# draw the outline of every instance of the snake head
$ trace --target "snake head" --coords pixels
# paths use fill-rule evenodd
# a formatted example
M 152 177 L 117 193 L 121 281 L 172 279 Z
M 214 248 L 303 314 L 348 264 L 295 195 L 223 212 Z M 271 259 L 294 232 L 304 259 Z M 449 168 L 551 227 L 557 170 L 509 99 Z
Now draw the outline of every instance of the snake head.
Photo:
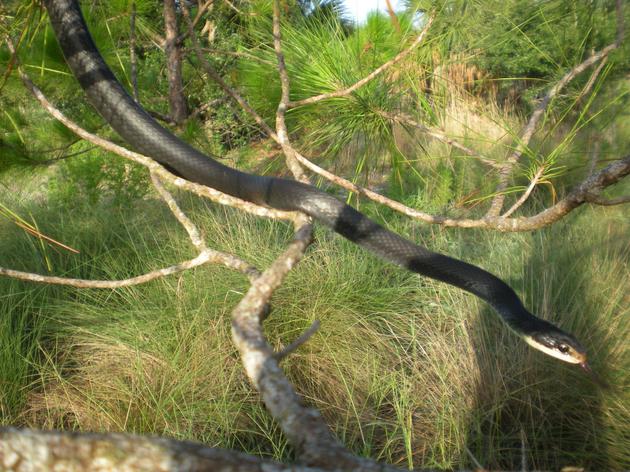
M 586 351 L 582 345 L 571 335 L 561 330 L 550 325 L 543 331 L 532 333 L 524 337 L 525 341 L 531 346 L 553 357 L 569 363 L 575 364 L 586 365 Z
M 593 371 L 587 361 L 586 351 L 580 343 L 571 335 L 560 330 L 552 325 L 548 325 L 544 331 L 536 332 L 523 336 L 526 342 L 533 347 L 553 357 L 572 364 L 578 364 L 591 378 L 594 383 L 603 389 L 609 389 L 610 385 Z

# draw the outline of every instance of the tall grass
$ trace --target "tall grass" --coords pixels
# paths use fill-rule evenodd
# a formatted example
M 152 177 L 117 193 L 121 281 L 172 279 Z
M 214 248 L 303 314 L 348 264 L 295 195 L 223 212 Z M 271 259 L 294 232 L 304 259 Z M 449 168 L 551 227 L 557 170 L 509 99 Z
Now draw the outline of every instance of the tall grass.
M 583 211 L 569 220 L 534 234 L 503 234 L 427 228 L 392 219 L 393 228 L 428 246 L 481 265 L 508 280 L 533 311 L 575 333 L 589 349 L 593 366 L 613 387 L 602 391 L 580 371 L 533 351 L 508 331 L 485 304 L 453 287 L 416 276 L 382 262 L 322 228 L 317 230 L 317 242 L 272 300 L 273 311 L 265 326 L 268 338 L 278 349 L 295 338 L 316 318 L 323 322 L 318 333 L 283 364 L 304 399 L 321 409 L 334 432 L 356 452 L 402 465 L 446 468 L 473 467 L 471 456 L 488 468 L 518 469 L 524 456 L 531 469 L 555 469 L 572 464 L 598 470 L 625 468 L 629 464 L 627 426 L 630 416 L 628 380 L 629 258 L 628 221 L 621 209 Z M 35 427 L 138 432 L 199 440 L 211 445 L 236 448 L 284 459 L 290 456 L 289 447 L 246 380 L 230 336 L 230 312 L 248 285 L 243 277 L 220 267 L 208 267 L 141 286 L 111 291 L 61 289 L 0 279 L 2 297 L 1 364 L 3 422 Z M 40 229 L 81 250 L 80 256 L 50 252 L 49 261 L 57 274 L 97 278 L 127 277 L 192 255 L 185 236 L 158 202 L 144 201 L 126 210 L 105 206 L 68 213 L 61 208 L 31 209 Z M 213 246 L 239 254 L 262 268 L 270 262 L 291 235 L 287 227 L 185 200 Z M 2 223 L 1 265 L 41 271 L 46 269 L 28 236 Z

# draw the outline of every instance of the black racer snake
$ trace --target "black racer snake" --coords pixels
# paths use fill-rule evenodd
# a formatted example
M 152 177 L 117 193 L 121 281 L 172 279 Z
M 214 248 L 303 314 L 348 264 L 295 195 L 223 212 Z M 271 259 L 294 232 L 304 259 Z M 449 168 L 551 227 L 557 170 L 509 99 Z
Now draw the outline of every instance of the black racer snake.
M 87 95 L 89 101 L 111 126 L 135 149 L 173 170 L 181 177 L 253 203 L 281 210 L 304 212 L 346 238 L 385 259 L 416 273 L 454 285 L 483 299 L 495 309 L 507 325 L 533 347 L 561 360 L 588 368 L 585 350 L 575 338 L 546 321 L 532 315 L 523 305 L 513 290 L 499 278 L 476 266 L 432 251 L 405 239 L 374 222 L 356 210 L 317 188 L 291 180 L 250 174 L 227 167 L 198 151 L 161 126 L 130 97 L 117 80 L 100 55 L 89 33 L 77 0 L 44 0 L 55 33 L 70 68 Z

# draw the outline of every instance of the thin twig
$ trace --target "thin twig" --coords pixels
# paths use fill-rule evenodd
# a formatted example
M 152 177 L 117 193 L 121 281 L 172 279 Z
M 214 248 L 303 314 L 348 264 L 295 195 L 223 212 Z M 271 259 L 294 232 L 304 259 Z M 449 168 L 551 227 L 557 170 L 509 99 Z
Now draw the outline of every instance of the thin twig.
M 79 288 L 112 289 L 140 285 L 164 277 L 192 269 L 208 263 L 221 264 L 227 267 L 238 270 L 249 277 L 254 279 L 256 268 L 232 255 L 209 249 L 200 252 L 196 257 L 165 268 L 155 270 L 141 275 L 119 280 L 92 280 L 53 276 L 47 276 L 0 267 L 0 275 L 31 282 L 68 286 Z
M 239 57 L 245 57 L 257 62 L 270 66 L 276 65 L 272 62 L 261 58 L 253 54 L 249 53 L 245 51 L 231 51 L 223 49 L 204 47 L 199 48 L 201 51 L 213 54 L 217 54 L 221 56 L 226 56 L 224 55 Z
M 171 194 L 166 189 L 159 178 L 155 173 L 151 172 L 151 178 L 154 186 L 173 214 L 187 232 L 192 244 L 200 252 L 207 249 L 206 245 L 198 229 L 194 224 L 180 208 Z
M 543 164 L 535 174 L 523 195 L 517 200 L 512 207 L 505 212 L 502 216 L 503 218 L 507 218 L 513 213 L 521 206 L 522 206 L 529 197 L 545 170 L 545 166 Z
M 578 102 L 580 101 L 590 92 L 596 81 L 596 80 L 607 63 L 609 57 L 604 57 L 599 64 L 595 69 L 589 78 L 589 79 L 583 88 L 578 96 L 575 101 Z
M 287 346 L 280 351 L 275 353 L 274 357 L 279 361 L 286 357 L 295 351 L 304 344 L 316 333 L 320 326 L 320 320 L 314 320 L 310 327 L 306 330 L 297 338 Z
M 392 66 L 403 60 L 415 48 L 422 42 L 435 18 L 435 13 L 428 18 L 426 25 L 410 46 L 403 50 L 392 59 L 383 64 L 369 74 L 352 85 L 344 89 L 322 94 L 293 102 L 288 102 L 288 107 L 293 108 L 314 103 L 331 98 L 346 96 L 358 89 Z
M 294 149 L 290 144 L 285 118 L 290 102 L 290 85 L 284 57 L 282 50 L 281 37 L 279 0 L 274 0 L 273 5 L 273 34 L 274 48 L 277 60 L 277 65 L 281 86 L 281 98 L 276 111 L 276 132 L 278 137 L 278 141 L 285 155 L 287 166 L 296 180 L 309 184 L 308 178 L 303 171 L 296 158 L 296 153 Z
M 508 184 L 509 178 L 514 168 L 527 148 L 532 137 L 539 122 L 553 98 L 569 83 L 578 75 L 594 64 L 606 58 L 609 54 L 620 46 L 623 39 L 623 22 L 621 1 L 617 0 L 617 7 L 618 24 L 617 29 L 617 38 L 615 42 L 595 53 L 569 71 L 551 88 L 540 102 L 532 114 L 520 137 L 518 145 L 506 161 L 499 173 L 499 181 L 496 188 L 496 194 L 486 215 L 490 217 L 499 215 L 503 206 L 506 197 L 505 190 Z

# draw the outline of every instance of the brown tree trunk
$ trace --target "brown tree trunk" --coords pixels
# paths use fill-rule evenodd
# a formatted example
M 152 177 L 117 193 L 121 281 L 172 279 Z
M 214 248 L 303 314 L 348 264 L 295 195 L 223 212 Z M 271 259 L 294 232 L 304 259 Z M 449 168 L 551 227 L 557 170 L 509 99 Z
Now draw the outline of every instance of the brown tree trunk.
M 169 87 L 169 100 L 170 118 L 177 124 L 182 123 L 188 115 L 187 103 L 184 94 L 182 75 L 182 61 L 181 46 L 178 42 L 178 29 L 175 0 L 164 0 L 164 16 L 166 40 L 165 43 L 165 49 L 167 65 L 167 72 Z

